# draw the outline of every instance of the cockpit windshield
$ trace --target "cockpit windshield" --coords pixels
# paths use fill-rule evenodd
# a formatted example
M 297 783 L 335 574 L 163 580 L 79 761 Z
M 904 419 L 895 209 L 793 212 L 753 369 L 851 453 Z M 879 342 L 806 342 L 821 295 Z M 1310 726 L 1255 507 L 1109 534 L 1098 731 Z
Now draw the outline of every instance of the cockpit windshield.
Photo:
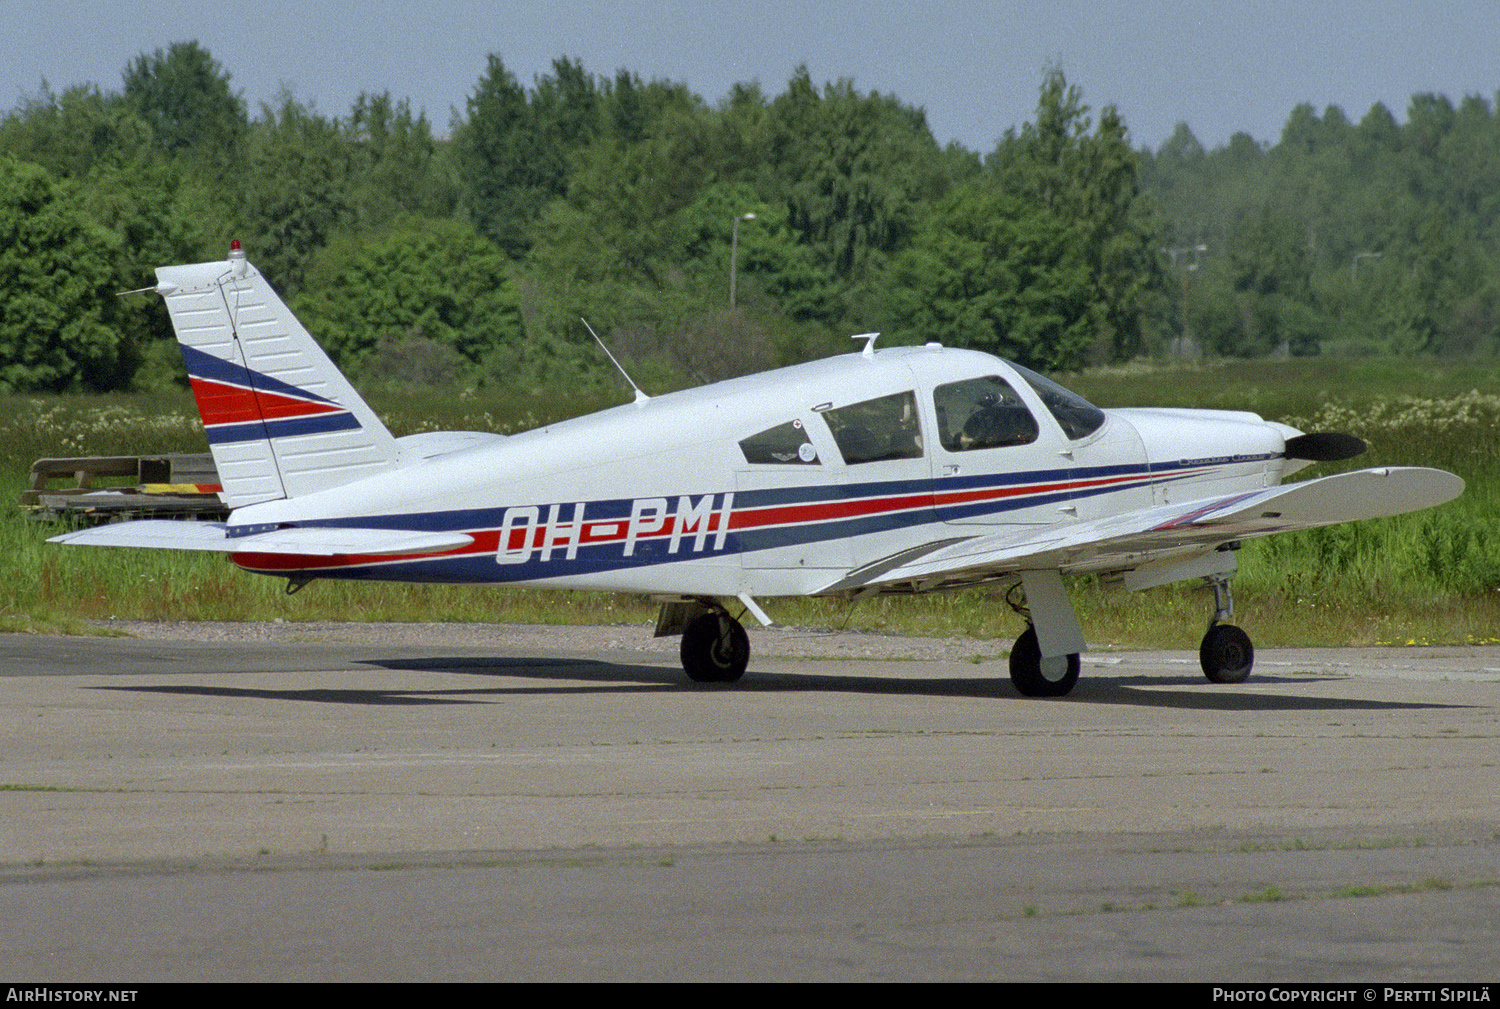
M 1050 380 L 1024 367 L 1011 363 L 1012 367 L 1034 390 L 1070 440 L 1078 440 L 1096 432 L 1104 423 L 1106 418 L 1103 412 L 1078 395 Z

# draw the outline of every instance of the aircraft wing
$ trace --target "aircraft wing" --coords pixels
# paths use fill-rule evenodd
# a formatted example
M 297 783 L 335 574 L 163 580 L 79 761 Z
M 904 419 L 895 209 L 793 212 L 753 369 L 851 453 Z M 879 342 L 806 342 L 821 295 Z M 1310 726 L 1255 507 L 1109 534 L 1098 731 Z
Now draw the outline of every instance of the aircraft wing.
M 430 533 L 380 529 L 309 526 L 284 528 L 251 535 L 229 537 L 225 523 L 163 520 L 145 520 L 97 526 L 51 537 L 48 542 L 79 545 L 147 548 L 328 557 L 352 555 L 389 555 L 435 553 L 471 545 L 473 538 L 465 533 Z
M 1438 469 L 1390 467 L 1357 471 L 1255 491 L 1142 509 L 1085 522 L 1049 528 L 1024 527 L 916 548 L 863 567 L 822 589 L 822 593 L 856 590 L 867 587 L 908 587 L 917 591 L 982 582 L 1026 570 L 1054 569 L 1066 573 L 1125 571 L 1164 557 L 1211 553 L 1222 544 L 1281 532 L 1393 515 L 1435 506 L 1457 497 L 1465 485 L 1459 477 Z

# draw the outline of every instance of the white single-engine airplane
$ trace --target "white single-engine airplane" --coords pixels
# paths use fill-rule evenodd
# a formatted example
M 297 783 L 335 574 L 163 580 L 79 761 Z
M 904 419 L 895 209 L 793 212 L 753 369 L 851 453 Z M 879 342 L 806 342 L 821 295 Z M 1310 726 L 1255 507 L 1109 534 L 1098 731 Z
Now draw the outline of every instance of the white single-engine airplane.
M 734 681 L 748 667 L 749 638 L 725 604 L 736 599 L 763 624 L 770 622 L 753 597 L 909 593 L 974 586 L 1008 588 L 1007 600 L 1028 623 L 1009 656 L 1010 678 L 1024 696 L 1060 696 L 1074 687 L 1085 642 L 1061 578 L 1071 573 L 1120 574 L 1131 591 L 1199 577 L 1213 584 L 1215 607 L 1199 652 L 1204 673 L 1214 683 L 1242 682 L 1254 662 L 1251 640 L 1229 620 L 1236 548 L 1248 537 L 1424 509 L 1457 497 L 1464 482 L 1445 471 L 1415 468 L 1366 469 L 1280 486 L 1281 479 L 1312 462 L 1348 458 L 1365 447 L 1347 434 L 1305 434 L 1249 413 L 1176 409 L 1100 409 L 1030 370 L 984 354 L 934 345 L 876 350 L 870 333 L 861 352 L 655 397 L 512 436 L 464 432 L 392 436 L 235 244 L 226 261 L 160 268 L 154 289 L 166 299 L 231 514 L 226 522 L 135 521 L 70 532 L 52 542 L 226 552 L 246 570 L 289 578 L 289 590 L 319 577 L 588 589 L 647 593 L 663 602 L 657 635 L 681 633 L 681 663 L 693 681 Z

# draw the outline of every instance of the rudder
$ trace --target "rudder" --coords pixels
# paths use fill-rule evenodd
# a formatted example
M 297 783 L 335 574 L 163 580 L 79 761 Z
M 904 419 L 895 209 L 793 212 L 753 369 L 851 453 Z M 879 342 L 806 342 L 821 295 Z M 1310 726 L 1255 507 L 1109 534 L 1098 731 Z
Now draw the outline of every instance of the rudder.
M 296 497 L 345 484 L 398 465 L 398 447 L 388 431 L 235 243 L 226 261 L 158 268 L 156 291 L 164 297 L 181 350 L 229 508 L 270 500 Z

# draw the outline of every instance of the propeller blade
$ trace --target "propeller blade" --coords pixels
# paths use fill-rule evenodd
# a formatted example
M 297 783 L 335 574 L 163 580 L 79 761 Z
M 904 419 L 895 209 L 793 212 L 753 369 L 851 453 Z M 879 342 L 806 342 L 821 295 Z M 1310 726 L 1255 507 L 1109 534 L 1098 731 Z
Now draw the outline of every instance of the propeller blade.
M 1337 461 L 1355 457 L 1365 452 L 1368 447 L 1364 441 L 1351 435 L 1335 432 L 1314 432 L 1291 438 L 1285 442 L 1285 454 L 1287 458 L 1318 462 Z

